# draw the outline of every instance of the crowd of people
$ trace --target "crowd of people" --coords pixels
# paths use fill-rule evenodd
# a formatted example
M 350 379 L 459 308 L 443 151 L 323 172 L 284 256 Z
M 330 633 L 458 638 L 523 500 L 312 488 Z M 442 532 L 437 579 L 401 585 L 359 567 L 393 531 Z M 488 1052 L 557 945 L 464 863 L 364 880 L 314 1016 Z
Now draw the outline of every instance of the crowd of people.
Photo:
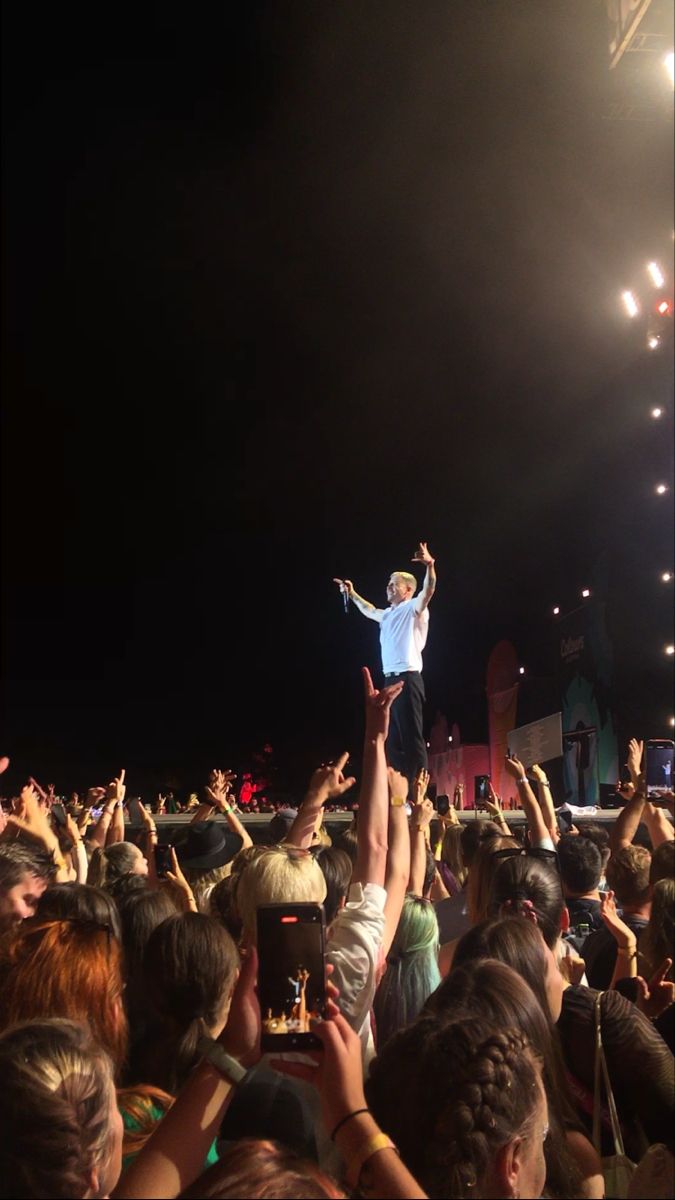
M 429 797 L 425 770 L 412 783 L 386 763 L 389 714 L 402 682 L 377 690 L 364 669 L 365 733 L 357 815 L 332 842 L 324 823 L 325 807 L 345 805 L 356 790 L 346 753 L 316 768 L 298 811 L 274 814 L 266 842 L 254 845 L 233 803 L 231 772 L 214 770 L 175 846 L 161 848 L 153 811 L 138 804 L 136 824 L 128 819 L 124 770 L 105 788 L 62 804 L 30 778 L 2 816 L 0 859 L 0 1196 L 27 1197 L 485 1197 L 673 1195 L 674 1030 L 673 909 L 675 842 L 669 813 L 647 799 L 640 742 L 629 743 L 627 800 L 610 829 L 586 822 L 562 833 L 545 770 L 506 760 L 527 822 L 521 837 L 492 792 L 487 815 L 462 825 L 453 809 L 440 818 Z M 322 904 L 325 917 L 326 1002 L 323 1017 L 310 1023 L 320 1049 L 298 1053 L 262 1053 L 256 912 L 265 904 Z

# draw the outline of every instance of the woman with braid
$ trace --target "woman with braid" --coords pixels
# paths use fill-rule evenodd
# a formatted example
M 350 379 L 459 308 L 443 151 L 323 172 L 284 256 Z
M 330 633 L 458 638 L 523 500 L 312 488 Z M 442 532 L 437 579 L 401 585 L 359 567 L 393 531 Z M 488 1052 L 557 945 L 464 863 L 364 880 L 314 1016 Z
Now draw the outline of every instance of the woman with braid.
M 541 1080 L 541 1066 L 524 1034 L 515 1028 L 498 1028 L 495 1022 L 477 1018 L 440 1023 L 436 1016 L 425 1016 L 392 1038 L 374 1061 L 365 1091 L 372 1112 L 380 1127 L 395 1141 L 402 1160 L 431 1198 L 480 1198 L 541 1197 L 546 1175 L 544 1143 L 548 1133 L 547 1103 Z

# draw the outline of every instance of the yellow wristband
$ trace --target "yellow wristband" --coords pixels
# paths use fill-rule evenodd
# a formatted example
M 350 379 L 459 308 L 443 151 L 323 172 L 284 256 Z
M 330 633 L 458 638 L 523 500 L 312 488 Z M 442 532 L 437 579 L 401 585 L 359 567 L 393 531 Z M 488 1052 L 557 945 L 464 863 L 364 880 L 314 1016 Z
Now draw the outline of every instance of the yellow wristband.
M 349 1165 L 347 1180 L 350 1187 L 356 1189 L 365 1164 L 374 1154 L 386 1149 L 394 1150 L 398 1154 L 397 1148 L 385 1133 L 379 1132 L 370 1136 L 360 1145 Z

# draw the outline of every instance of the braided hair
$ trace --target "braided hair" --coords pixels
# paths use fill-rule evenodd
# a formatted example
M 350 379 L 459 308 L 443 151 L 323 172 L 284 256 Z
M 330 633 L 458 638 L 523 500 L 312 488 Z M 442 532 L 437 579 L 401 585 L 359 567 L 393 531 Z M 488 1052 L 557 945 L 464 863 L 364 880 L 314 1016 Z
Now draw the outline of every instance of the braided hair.
M 495 1023 L 476 1018 L 439 1023 L 438 1014 L 424 1016 L 391 1039 L 372 1065 L 366 1089 L 368 1102 L 378 1123 L 396 1142 L 403 1160 L 432 1200 L 443 1196 L 480 1198 L 499 1150 L 518 1136 L 526 1136 L 534 1122 L 541 1089 L 539 1066 L 525 1034 L 513 1028 L 495 1029 Z M 401 1095 L 407 1096 L 407 1104 L 401 1104 Z

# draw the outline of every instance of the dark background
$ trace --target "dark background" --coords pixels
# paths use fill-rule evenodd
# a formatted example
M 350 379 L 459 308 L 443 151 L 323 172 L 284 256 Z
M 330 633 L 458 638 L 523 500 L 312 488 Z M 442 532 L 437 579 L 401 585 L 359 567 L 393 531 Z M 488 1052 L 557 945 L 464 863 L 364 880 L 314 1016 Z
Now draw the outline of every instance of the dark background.
M 448 0 L 262 4 L 35 7 L 15 2 L 3 4 L 4 752 L 12 756 L 12 784 L 29 771 L 63 789 L 107 777 L 122 764 L 137 785 L 191 784 L 216 763 L 245 770 L 251 751 L 269 740 L 288 786 L 318 760 L 349 746 L 356 759 L 362 727 L 359 666 L 379 666 L 377 628 L 353 612 L 345 619 L 332 575 L 346 575 L 378 605 L 391 570 L 405 568 L 420 538 L 429 542 L 439 574 L 425 665 L 429 721 L 438 708 L 459 722 L 464 740 L 486 740 L 485 664 L 496 639 L 511 638 L 528 670 L 522 697 L 548 694 L 554 665 L 552 603 L 571 608 L 602 562 L 617 664 L 616 702 L 622 735 L 665 736 L 672 707 L 672 666 L 662 649 L 672 637 L 672 586 L 659 583 L 659 571 L 672 566 L 672 336 L 656 354 L 645 351 L 645 325 L 624 318 L 620 290 L 643 279 L 646 260 L 672 261 L 672 94 L 663 81 L 663 112 L 644 122 L 606 119 L 620 72 L 609 73 L 604 5 L 589 0 Z M 668 409 L 660 423 L 648 417 L 654 402 Z M 653 496 L 660 478 L 671 484 L 669 497 Z

